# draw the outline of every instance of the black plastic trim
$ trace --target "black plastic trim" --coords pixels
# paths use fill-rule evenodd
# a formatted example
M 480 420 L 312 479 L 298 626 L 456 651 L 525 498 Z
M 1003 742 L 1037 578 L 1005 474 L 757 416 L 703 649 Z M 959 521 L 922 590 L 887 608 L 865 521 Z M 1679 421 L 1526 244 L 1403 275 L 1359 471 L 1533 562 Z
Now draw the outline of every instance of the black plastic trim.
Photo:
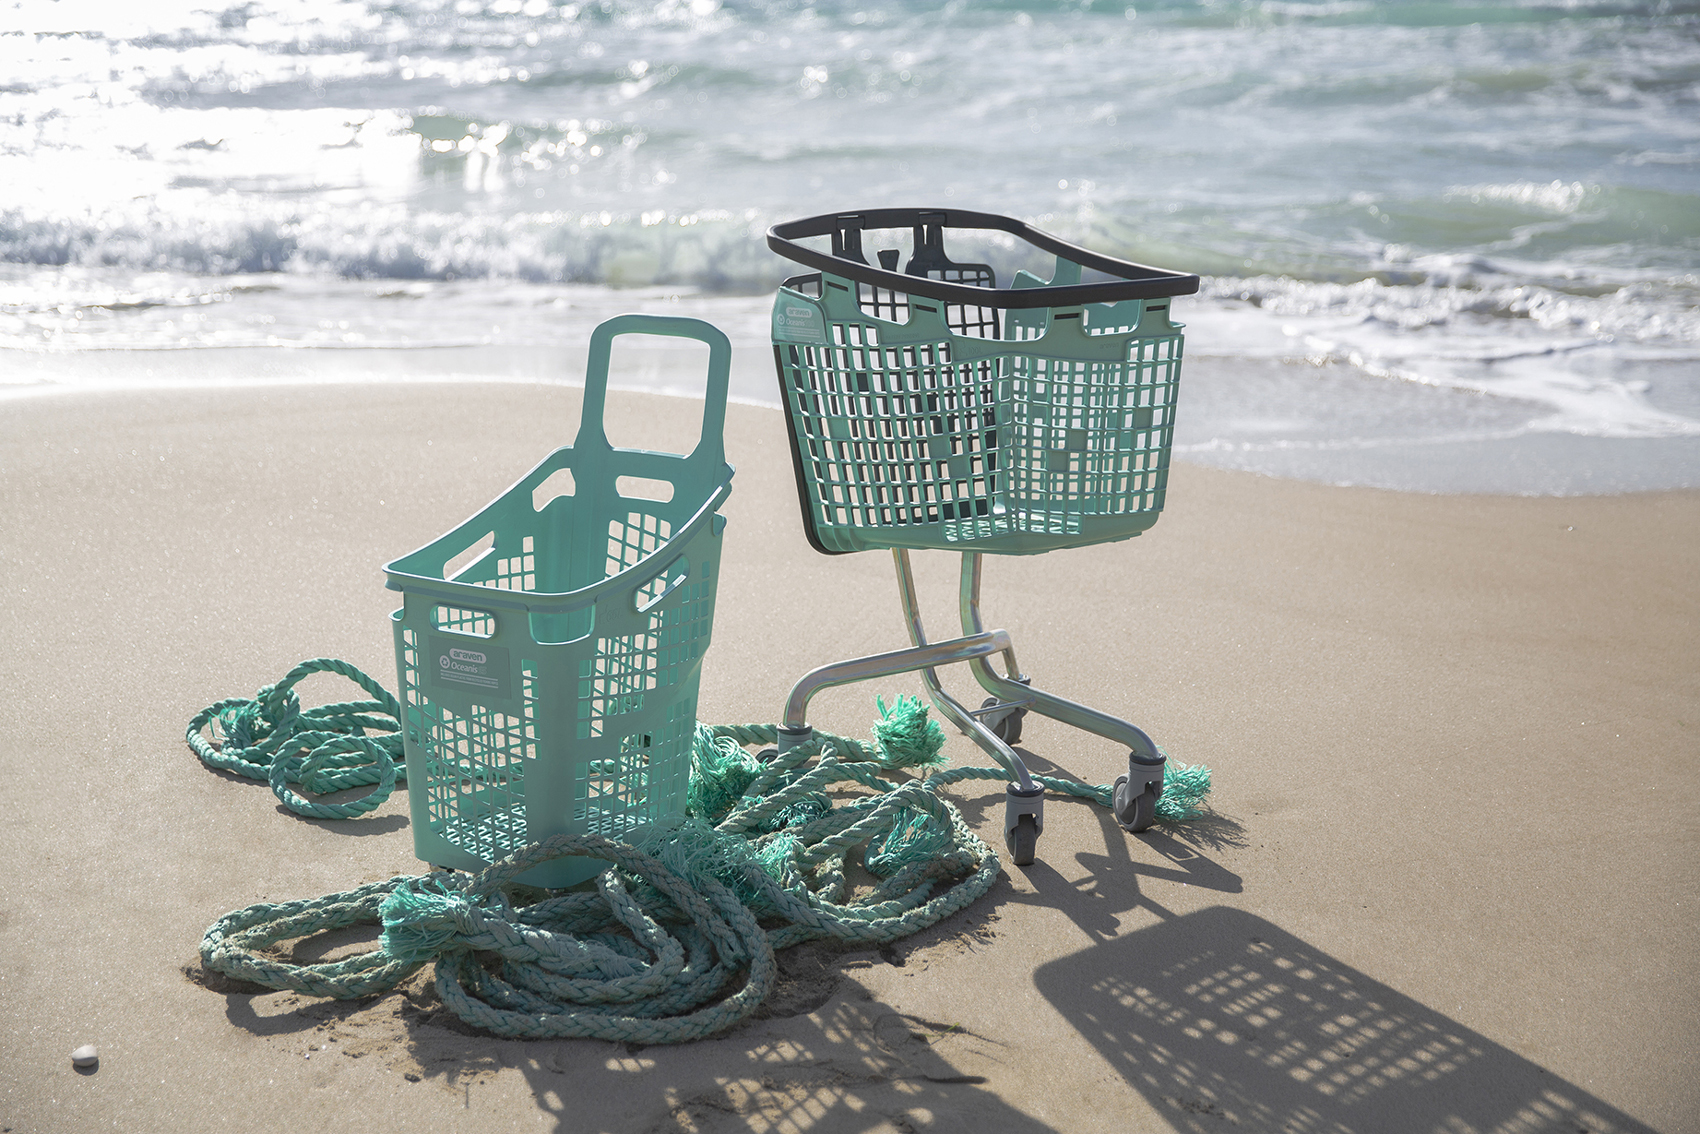
M 795 480 L 806 539 L 816 552 L 828 555 L 851 554 L 846 550 L 829 548 L 823 544 L 819 537 L 810 501 L 803 460 L 794 417 L 790 409 L 789 392 L 786 385 L 786 368 L 781 345 L 776 343 L 774 347 L 777 375 L 791 453 Z
M 1012 218 L 958 209 L 876 209 L 823 215 L 776 224 L 767 231 L 768 247 L 786 258 L 824 272 L 885 289 L 961 304 L 1008 309 L 1059 307 L 1194 294 L 1200 289 L 1198 275 L 1173 272 L 1101 255 L 1069 243 Z M 987 288 L 932 279 L 868 265 L 860 256 L 860 233 L 865 230 L 936 227 L 1006 231 L 1034 246 L 1095 270 L 1122 278 L 1098 283 L 1024 288 Z M 795 243 L 797 239 L 832 235 L 835 249 L 845 254 L 825 254 Z

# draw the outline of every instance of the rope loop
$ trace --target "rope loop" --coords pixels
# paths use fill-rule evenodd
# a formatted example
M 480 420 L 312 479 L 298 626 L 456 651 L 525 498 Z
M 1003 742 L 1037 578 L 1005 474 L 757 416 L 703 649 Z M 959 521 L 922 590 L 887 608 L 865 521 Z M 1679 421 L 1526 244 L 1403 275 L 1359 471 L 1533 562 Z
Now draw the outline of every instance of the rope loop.
M 387 745 L 377 738 L 326 732 L 297 733 L 299 743 L 314 745 L 305 756 L 275 756 L 268 771 L 268 781 L 275 795 L 294 812 L 310 818 L 349 819 L 376 809 L 391 795 L 402 771 Z M 306 792 L 322 795 L 356 786 L 377 784 L 370 794 L 345 804 L 327 804 L 310 801 L 288 787 L 298 783 Z
M 343 819 L 365 814 L 380 806 L 405 779 L 399 703 L 379 682 L 347 662 L 328 657 L 304 660 L 274 684 L 262 686 L 252 698 L 228 698 L 205 708 L 190 721 L 185 738 L 192 751 L 209 767 L 268 782 L 277 798 L 289 809 L 308 818 Z M 303 710 L 294 688 L 303 678 L 322 671 L 352 680 L 371 697 L 367 700 L 340 702 Z M 334 804 L 311 801 L 302 794 L 321 795 L 365 785 L 377 785 L 369 795 L 349 803 Z

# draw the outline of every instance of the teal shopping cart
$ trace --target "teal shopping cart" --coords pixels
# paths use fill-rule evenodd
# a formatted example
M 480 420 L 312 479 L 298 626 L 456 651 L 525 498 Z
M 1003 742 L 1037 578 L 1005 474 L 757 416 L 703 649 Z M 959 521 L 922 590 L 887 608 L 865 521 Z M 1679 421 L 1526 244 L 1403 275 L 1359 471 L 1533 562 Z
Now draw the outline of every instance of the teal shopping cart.
M 1140 265 L 1087 251 L 1006 217 L 961 210 L 882 209 L 812 217 L 777 225 L 767 235 L 770 249 L 814 271 L 785 280 L 774 302 L 772 336 L 805 532 L 813 548 L 828 555 L 884 548 L 892 552 L 910 647 L 818 667 L 796 683 L 784 708 L 781 747 L 809 739 L 808 702 L 822 688 L 918 670 L 935 705 L 1007 771 L 1005 842 L 1016 864 L 1031 863 L 1043 824 L 1043 794 L 1014 748 L 1032 711 L 1126 745 L 1128 770 L 1115 781 L 1116 820 L 1133 832 L 1153 824 L 1166 761 L 1146 733 L 1131 723 L 1039 689 L 1019 667 L 1009 634 L 983 625 L 980 598 L 984 554 L 1032 554 L 1135 537 L 1154 524 L 1164 504 L 1183 342 L 1182 327 L 1170 319 L 1170 298 L 1198 291 L 1199 277 Z M 960 552 L 960 637 L 934 643 L 922 628 L 910 559 L 913 549 Z M 1029 256 L 1055 257 L 1049 280 L 1022 268 L 1001 288 L 991 265 L 953 261 L 945 251 L 945 232 L 986 235 Z M 935 670 L 965 662 L 988 697 L 969 709 L 944 690 Z M 882 247 L 870 265 L 863 248 L 870 233 L 909 248 Z

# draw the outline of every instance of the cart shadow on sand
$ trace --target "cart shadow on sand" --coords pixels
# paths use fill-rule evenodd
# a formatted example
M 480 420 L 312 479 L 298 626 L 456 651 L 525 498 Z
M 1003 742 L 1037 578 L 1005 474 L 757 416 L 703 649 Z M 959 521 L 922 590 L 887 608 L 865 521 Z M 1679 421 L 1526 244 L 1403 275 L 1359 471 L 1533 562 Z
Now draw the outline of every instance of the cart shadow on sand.
M 1178 1130 L 1198 1134 L 1234 1128 L 1295 1133 L 1368 1134 L 1389 1130 L 1516 1131 L 1520 1134 L 1652 1134 L 1650 1128 L 1495 1042 L 1355 969 L 1254 914 L 1220 905 L 1180 916 L 1140 893 L 1141 877 L 1238 894 L 1242 880 L 1203 852 L 1245 844 L 1243 827 L 1229 816 L 1210 813 L 1181 827 L 1152 829 L 1136 837 L 1173 865 L 1153 866 L 1135 860 L 1114 822 L 1100 812 L 1108 855 L 1076 854 L 1088 881 L 1074 885 L 1040 861 L 1024 871 L 1039 893 L 1012 898 L 1062 909 L 1098 943 L 1038 967 L 1034 985 L 1112 1068 Z M 1116 915 L 1142 907 L 1162 919 L 1158 924 L 1120 935 Z M 1053 899 L 1069 890 L 1086 900 Z
M 1538 1065 L 1343 963 L 1262 918 L 1241 910 L 1216 907 L 1177 917 L 1046 964 L 1035 972 L 1036 987 L 1124 1079 L 1178 1130 L 1194 1134 L 1231 1128 L 1288 1132 L 1463 1131 L 1582 1134 L 1650 1133 L 1649 1128 Z

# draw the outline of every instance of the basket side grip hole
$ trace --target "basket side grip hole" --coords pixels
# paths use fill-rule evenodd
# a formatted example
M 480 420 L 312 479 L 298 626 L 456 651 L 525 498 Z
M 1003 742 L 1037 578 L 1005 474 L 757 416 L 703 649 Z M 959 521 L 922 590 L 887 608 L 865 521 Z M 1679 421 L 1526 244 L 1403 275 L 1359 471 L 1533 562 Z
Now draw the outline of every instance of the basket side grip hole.
M 432 624 L 435 629 L 445 632 L 480 638 L 489 638 L 494 636 L 496 629 L 495 618 L 490 612 L 476 609 L 437 604 L 432 609 Z
M 691 574 L 689 561 L 682 556 L 670 563 L 651 579 L 633 592 L 633 607 L 640 613 L 646 613 L 664 600 L 674 591 L 689 580 Z
M 446 561 L 443 568 L 443 576 L 445 580 L 454 579 L 492 551 L 495 545 L 495 532 L 491 531 L 481 536 L 465 549 Z
M 552 473 L 532 491 L 532 504 L 534 511 L 541 513 L 545 507 L 559 497 L 573 497 L 576 493 L 576 483 L 571 469 L 563 468 Z
M 676 487 L 669 481 L 633 476 L 621 476 L 616 479 L 616 488 L 620 495 L 629 499 L 641 499 L 665 503 L 672 501 Z

